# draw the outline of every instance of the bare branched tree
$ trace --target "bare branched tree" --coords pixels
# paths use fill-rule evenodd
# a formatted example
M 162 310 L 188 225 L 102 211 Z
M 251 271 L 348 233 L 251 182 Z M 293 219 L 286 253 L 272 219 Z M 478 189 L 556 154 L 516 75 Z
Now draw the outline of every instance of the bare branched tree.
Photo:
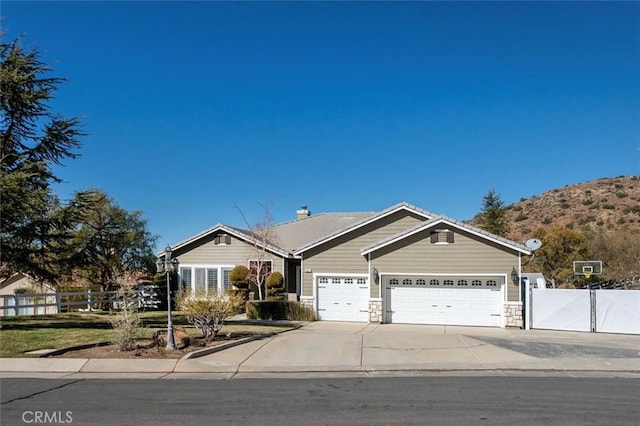
M 266 279 L 272 271 L 273 258 L 272 253 L 273 249 L 277 248 L 278 242 L 277 236 L 274 227 L 274 219 L 269 205 L 262 205 L 263 213 L 259 219 L 252 223 L 249 222 L 241 209 L 236 204 L 236 208 L 239 212 L 248 230 L 248 241 L 250 245 L 249 268 L 248 281 L 257 287 L 259 300 L 264 300 L 264 291 Z

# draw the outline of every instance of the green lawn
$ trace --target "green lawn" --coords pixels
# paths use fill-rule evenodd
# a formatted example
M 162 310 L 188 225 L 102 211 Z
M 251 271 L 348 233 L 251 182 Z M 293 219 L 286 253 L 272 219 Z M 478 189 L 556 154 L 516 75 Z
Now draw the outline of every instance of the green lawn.
M 72 346 L 110 341 L 113 339 L 113 330 L 109 320 L 114 316 L 107 313 L 61 313 L 63 314 L 32 316 L 6 317 L 0 318 L 0 357 L 29 357 L 24 353 L 41 349 L 60 349 Z M 263 325 L 247 323 L 235 323 L 231 322 L 224 326 L 221 333 L 247 333 L 262 334 L 285 331 L 294 328 L 293 326 Z M 166 312 L 154 312 L 141 312 L 141 318 L 143 322 L 143 337 L 151 337 L 157 328 L 166 328 L 167 317 Z M 196 331 L 179 312 L 174 312 L 173 317 L 174 325 L 185 327 L 190 334 L 198 335 Z

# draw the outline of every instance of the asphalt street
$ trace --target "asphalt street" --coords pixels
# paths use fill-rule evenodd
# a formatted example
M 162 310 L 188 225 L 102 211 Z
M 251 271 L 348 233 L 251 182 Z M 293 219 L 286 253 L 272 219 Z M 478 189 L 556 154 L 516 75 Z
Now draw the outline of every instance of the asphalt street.
M 35 424 L 37 419 L 49 419 L 49 423 L 83 425 L 218 425 L 369 425 L 373 424 L 494 425 L 540 425 L 545 424 L 590 425 L 637 425 L 640 418 L 640 382 L 637 378 L 507 377 L 435 377 L 281 379 L 195 380 L 115 380 L 3 379 L 0 424 L 5 425 Z

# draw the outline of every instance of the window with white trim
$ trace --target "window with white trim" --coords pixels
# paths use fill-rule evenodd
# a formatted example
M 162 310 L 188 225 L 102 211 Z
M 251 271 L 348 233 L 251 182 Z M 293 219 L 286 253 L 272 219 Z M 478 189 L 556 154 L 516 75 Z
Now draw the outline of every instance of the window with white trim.
M 447 280 L 444 280 L 443 285 L 448 286 L 452 286 L 454 285 L 454 281 L 449 279 L 445 279 Z
M 468 286 L 468 281 L 463 279 L 459 280 L 457 282 L 458 287 L 459 286 Z
M 353 279 L 351 278 L 345 278 L 344 283 L 345 284 L 353 284 Z
M 429 283 L 430 286 L 438 286 L 440 285 L 440 281 L 437 279 L 431 279 Z
M 222 290 L 226 292 L 226 290 L 230 289 L 232 287 L 230 279 L 230 274 L 233 268 L 222 268 Z
M 366 279 L 364 278 L 357 278 L 357 285 L 363 286 L 361 285 L 366 285 Z
M 192 270 L 189 266 L 189 268 L 185 267 L 180 267 L 179 269 L 179 273 L 181 284 L 181 289 L 184 290 L 191 290 L 192 286 Z
M 486 283 L 487 286 L 497 286 L 497 281 L 495 280 L 487 280 Z
M 473 279 L 471 285 L 474 286 L 482 286 L 482 281 L 477 279 Z
M 416 285 L 423 286 L 425 286 L 426 285 L 426 281 L 423 279 L 417 279 L 416 281 Z
M 191 266 L 187 265 L 181 265 L 179 269 L 179 274 L 182 289 L 192 291 L 202 291 L 207 292 L 219 291 L 223 292 L 231 287 L 230 280 L 230 273 L 233 267 L 229 265 L 220 266 L 216 265 L 195 265 Z
M 406 278 L 402 281 L 402 285 L 412 285 L 412 280 L 407 278 Z
M 399 284 L 399 280 L 394 278 L 392 279 L 390 279 L 389 284 L 392 285 L 397 285 Z

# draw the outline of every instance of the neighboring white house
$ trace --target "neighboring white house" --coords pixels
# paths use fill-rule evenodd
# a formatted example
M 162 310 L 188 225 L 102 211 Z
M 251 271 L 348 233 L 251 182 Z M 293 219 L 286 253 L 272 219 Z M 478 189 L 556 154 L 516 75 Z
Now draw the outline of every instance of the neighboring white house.
M 22 273 L 17 273 L 9 277 L 0 281 L 0 316 L 31 315 L 52 314 L 57 313 L 55 289 L 47 285 L 42 285 L 36 282 L 30 277 Z M 29 294 L 29 297 L 22 295 Z

